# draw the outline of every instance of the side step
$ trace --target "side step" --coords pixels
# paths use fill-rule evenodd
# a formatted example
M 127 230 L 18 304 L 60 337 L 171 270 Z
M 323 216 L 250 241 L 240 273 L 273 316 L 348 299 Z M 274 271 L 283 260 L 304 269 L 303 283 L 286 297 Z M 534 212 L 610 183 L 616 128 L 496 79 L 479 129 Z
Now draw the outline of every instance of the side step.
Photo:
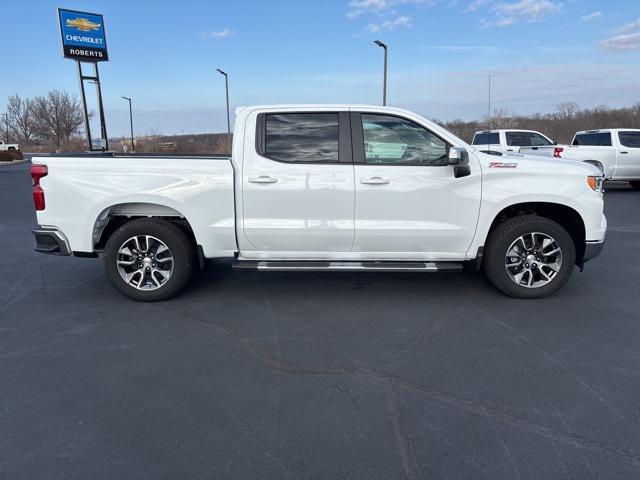
M 461 262 L 386 262 L 381 261 L 375 262 L 345 261 L 260 261 L 237 260 L 233 264 L 233 269 L 242 269 L 278 271 L 348 271 L 399 272 L 460 272 L 464 269 Z

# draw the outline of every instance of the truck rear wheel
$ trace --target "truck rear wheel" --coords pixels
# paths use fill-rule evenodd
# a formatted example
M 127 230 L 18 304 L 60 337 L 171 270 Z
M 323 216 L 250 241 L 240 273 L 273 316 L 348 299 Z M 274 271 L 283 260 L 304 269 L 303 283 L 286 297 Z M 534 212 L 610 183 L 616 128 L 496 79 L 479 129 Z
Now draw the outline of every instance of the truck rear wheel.
M 187 284 L 193 269 L 194 253 L 192 245 L 186 234 L 177 226 L 165 220 L 149 218 L 130 221 L 122 226 L 112 234 L 105 247 L 104 256 L 106 272 L 114 286 L 127 297 L 140 301 L 159 301 L 168 299 L 178 293 Z
M 638 190 L 640 190 L 640 181 L 630 181 L 629 183 L 633 189 Z
M 572 238 L 564 228 L 552 220 L 534 215 L 527 215 L 510 218 L 496 227 L 489 236 L 485 250 L 484 269 L 490 281 L 500 290 L 507 295 L 518 298 L 540 298 L 549 296 L 562 287 L 570 279 L 576 260 L 576 250 Z

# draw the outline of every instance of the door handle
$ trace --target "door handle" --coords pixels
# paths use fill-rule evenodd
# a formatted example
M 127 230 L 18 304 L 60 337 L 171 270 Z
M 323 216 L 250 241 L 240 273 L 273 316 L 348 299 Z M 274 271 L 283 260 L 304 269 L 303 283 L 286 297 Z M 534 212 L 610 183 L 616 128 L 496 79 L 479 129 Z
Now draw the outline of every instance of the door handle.
M 620 154 L 628 154 L 628 152 L 626 151 L 621 151 Z
M 389 184 L 389 180 L 379 176 L 371 176 L 373 177 L 365 178 L 361 178 L 360 181 L 361 184 L 378 185 L 382 185 Z
M 272 177 L 268 175 L 261 175 L 257 177 L 249 177 L 248 180 L 251 183 L 266 184 L 277 183 L 278 179 L 274 177 Z

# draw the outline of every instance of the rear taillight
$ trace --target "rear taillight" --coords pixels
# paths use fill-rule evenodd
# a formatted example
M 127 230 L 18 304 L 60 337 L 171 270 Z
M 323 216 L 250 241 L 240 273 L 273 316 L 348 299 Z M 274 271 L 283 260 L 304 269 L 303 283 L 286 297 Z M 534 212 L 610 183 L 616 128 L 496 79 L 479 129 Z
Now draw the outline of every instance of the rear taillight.
M 553 156 L 556 158 L 561 158 L 561 155 L 564 149 L 565 148 L 559 147 L 555 147 Z
M 40 179 L 44 177 L 48 174 L 48 169 L 46 165 L 39 165 L 35 164 L 31 166 L 31 173 L 33 189 L 33 197 L 35 208 L 38 212 L 45 209 L 45 201 L 44 192 L 40 185 Z

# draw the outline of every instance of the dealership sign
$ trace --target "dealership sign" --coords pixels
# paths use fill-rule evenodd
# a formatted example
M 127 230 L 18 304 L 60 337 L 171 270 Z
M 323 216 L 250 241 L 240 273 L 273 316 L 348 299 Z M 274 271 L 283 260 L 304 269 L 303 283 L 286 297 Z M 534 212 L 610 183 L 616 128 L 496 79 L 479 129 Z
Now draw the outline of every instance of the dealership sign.
M 58 9 L 64 57 L 76 60 L 89 62 L 108 61 L 108 56 L 104 23 L 102 15 L 76 11 L 63 9 Z

